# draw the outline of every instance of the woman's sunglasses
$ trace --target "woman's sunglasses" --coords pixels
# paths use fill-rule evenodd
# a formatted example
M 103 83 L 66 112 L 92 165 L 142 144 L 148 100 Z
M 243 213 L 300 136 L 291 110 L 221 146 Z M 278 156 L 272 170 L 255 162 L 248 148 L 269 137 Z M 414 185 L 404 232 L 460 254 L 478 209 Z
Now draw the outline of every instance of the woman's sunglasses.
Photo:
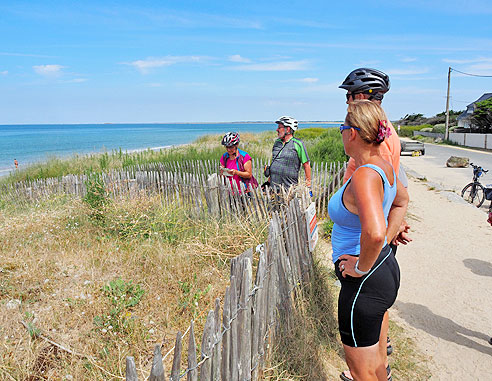
M 343 130 L 349 129 L 353 129 L 352 128 L 358 131 L 360 131 L 360 128 L 352 126 L 347 126 L 342 124 L 339 129 L 341 134 L 343 131 Z

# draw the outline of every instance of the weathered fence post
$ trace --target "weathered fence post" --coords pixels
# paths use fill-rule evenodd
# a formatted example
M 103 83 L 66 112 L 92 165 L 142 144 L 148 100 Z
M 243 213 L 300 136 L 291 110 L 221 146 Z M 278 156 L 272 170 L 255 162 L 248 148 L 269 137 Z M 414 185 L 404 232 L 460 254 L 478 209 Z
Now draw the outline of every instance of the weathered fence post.
M 176 338 L 172 367 L 170 381 L 179 381 L 180 369 L 181 358 L 182 350 L 182 335 L 180 331 L 178 331 Z
M 165 381 L 165 372 L 163 363 L 162 358 L 161 348 L 160 345 L 156 345 L 154 349 L 154 353 L 153 362 L 150 375 L 149 377 L 149 381 Z
M 201 349 L 202 353 L 202 358 L 203 362 L 200 369 L 200 381 L 211 381 L 212 370 L 213 352 L 214 333 L 215 329 L 214 312 L 212 309 L 208 314 L 204 329 Z
M 190 328 L 190 334 L 188 348 L 188 368 L 187 381 L 198 381 L 198 372 L 196 368 L 197 366 L 196 349 L 196 345 L 194 331 L 194 323 L 195 322 L 191 321 Z
M 132 356 L 128 356 L 127 358 L 126 356 L 126 381 L 138 381 L 138 379 L 135 362 L 133 357 Z

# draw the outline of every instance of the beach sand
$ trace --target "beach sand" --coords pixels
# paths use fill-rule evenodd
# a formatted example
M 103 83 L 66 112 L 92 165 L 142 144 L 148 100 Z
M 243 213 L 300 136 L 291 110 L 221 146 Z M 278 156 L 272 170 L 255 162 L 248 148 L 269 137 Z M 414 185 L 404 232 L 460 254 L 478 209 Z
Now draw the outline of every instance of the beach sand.
M 409 183 L 410 202 L 408 211 L 413 241 L 408 245 L 399 247 L 397 257 L 401 271 L 401 285 L 398 298 L 390 313 L 391 319 L 401 325 L 416 342 L 419 349 L 431 359 L 429 366 L 432 373 L 432 380 L 491 380 L 490 367 L 492 363 L 492 346 L 488 342 L 492 334 L 492 227 L 486 222 L 487 216 L 483 211 L 463 202 L 456 194 L 411 177 Z M 427 166 L 425 176 L 430 181 L 447 169 Z M 404 165 L 411 168 L 416 161 L 402 160 Z

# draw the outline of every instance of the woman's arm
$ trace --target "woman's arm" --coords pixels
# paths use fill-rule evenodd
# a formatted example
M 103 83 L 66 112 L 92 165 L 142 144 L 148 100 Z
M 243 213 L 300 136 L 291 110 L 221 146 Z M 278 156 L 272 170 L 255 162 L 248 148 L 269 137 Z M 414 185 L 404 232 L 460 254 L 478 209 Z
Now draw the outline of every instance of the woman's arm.
M 382 206 L 384 195 L 382 180 L 379 174 L 372 169 L 364 167 L 355 172 L 349 185 L 346 190 L 347 196 L 344 201 L 351 212 L 355 211 L 359 218 L 361 225 L 360 250 L 360 254 L 359 258 L 348 255 L 344 255 L 340 256 L 341 262 L 344 266 L 343 276 L 348 275 L 355 277 L 361 277 L 354 270 L 356 262 L 359 259 L 358 269 L 361 271 L 367 271 L 372 268 L 383 246 L 386 235 L 386 223 Z
M 305 172 L 306 186 L 309 187 L 311 186 L 311 169 L 310 162 L 308 161 L 304 163 L 303 166 Z
M 401 225 L 404 218 L 409 200 L 409 198 L 407 190 L 397 178 L 397 193 L 389 213 L 388 218 L 388 225 L 386 234 L 389 242 L 391 241 L 399 234 Z
M 244 171 L 235 170 L 233 171 L 233 175 L 236 174 L 241 177 L 243 178 L 247 178 L 248 179 L 252 177 L 252 160 L 248 160 L 248 161 L 244 163 Z

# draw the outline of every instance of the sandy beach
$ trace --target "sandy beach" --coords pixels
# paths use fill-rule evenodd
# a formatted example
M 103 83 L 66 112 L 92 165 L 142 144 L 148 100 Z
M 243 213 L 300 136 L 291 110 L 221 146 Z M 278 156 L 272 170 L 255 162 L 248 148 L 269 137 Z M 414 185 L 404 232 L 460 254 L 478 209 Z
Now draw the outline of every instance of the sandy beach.
M 453 184 L 452 171 L 427 164 L 425 158 L 402 157 L 402 164 L 414 174 L 409 179 L 410 204 L 408 212 L 413 242 L 406 246 L 400 246 L 397 257 L 401 270 L 401 285 L 397 301 L 392 309 L 391 318 L 404 328 L 410 336 L 414 338 L 420 350 L 430 358 L 429 367 L 432 373 L 431 380 L 491 380 L 490 370 L 492 346 L 487 342 L 492 335 L 492 227 L 487 223 L 484 211 L 463 202 L 457 194 L 446 190 L 446 184 L 439 188 L 432 180 L 438 178 Z M 423 176 L 427 180 L 418 180 Z

